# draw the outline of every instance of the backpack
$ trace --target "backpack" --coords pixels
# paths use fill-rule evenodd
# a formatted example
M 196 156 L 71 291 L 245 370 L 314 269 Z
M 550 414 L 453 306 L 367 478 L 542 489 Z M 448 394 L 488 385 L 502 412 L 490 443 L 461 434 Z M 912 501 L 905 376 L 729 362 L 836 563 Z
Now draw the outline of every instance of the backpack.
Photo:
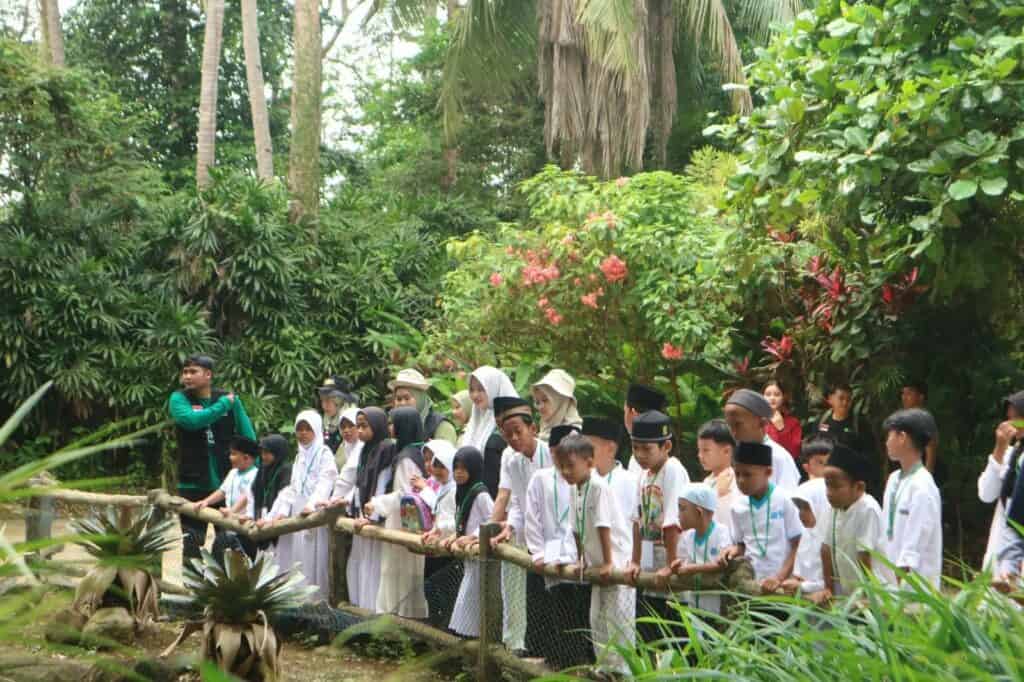
M 403 495 L 400 499 L 400 516 L 402 529 L 409 532 L 420 533 L 433 529 L 433 512 L 417 493 Z

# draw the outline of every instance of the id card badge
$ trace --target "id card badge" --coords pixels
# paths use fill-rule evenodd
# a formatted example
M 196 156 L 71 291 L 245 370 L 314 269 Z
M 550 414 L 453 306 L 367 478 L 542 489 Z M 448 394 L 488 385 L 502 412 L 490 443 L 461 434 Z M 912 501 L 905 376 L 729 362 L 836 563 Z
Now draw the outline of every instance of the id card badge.
M 546 564 L 551 563 L 558 563 L 561 557 L 562 549 L 562 539 L 557 539 L 553 540 L 545 541 L 544 552 L 544 561 Z
M 654 542 L 649 540 L 643 540 L 641 544 L 641 562 L 640 567 L 642 571 L 648 572 L 654 570 Z

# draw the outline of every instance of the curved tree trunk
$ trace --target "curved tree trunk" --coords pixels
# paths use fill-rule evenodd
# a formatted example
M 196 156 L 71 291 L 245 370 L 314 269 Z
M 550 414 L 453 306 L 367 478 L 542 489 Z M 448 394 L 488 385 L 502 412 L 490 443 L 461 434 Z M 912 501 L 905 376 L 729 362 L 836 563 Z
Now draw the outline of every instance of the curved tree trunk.
M 257 0 L 241 0 L 241 8 L 243 39 L 247 78 L 253 125 L 258 177 L 263 180 L 273 179 L 273 156 L 265 89 L 261 60 L 258 21 L 258 13 Z
M 196 175 L 197 187 L 201 190 L 207 188 L 211 181 L 209 169 L 215 164 L 215 147 L 218 77 L 224 8 L 224 0 L 206 0 L 206 21 L 202 59 L 197 144 L 197 156 Z
M 319 165 L 321 126 L 321 28 L 319 12 L 319 2 L 315 0 L 296 0 L 294 22 L 294 68 L 290 123 L 292 137 L 290 150 L 288 184 L 292 199 L 290 209 L 291 221 L 296 222 L 304 216 L 315 218 L 318 211 L 320 175 Z
M 39 0 L 41 44 L 45 60 L 53 66 L 61 67 L 65 66 L 65 54 L 63 37 L 61 28 L 59 7 L 57 0 Z

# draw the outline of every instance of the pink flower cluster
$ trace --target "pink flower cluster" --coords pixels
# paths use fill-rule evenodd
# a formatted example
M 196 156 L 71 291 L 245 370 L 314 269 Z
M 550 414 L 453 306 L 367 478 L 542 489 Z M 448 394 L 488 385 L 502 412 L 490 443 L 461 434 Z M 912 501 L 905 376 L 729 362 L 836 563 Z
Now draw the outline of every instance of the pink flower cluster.
M 675 346 L 673 344 L 666 342 L 663 346 L 661 352 L 662 356 L 667 360 L 672 361 L 682 360 L 684 354 L 683 349 Z
M 556 265 L 543 266 L 535 265 L 527 265 L 522 270 L 522 278 L 524 286 L 530 286 L 536 284 L 544 284 L 559 278 L 560 272 Z
M 628 275 L 628 269 L 625 262 L 617 256 L 613 254 L 605 258 L 599 266 L 606 279 L 609 283 L 613 283 L 624 280 Z
M 605 294 L 603 287 L 602 287 L 590 293 L 580 297 L 581 303 L 586 306 L 596 309 L 599 308 L 598 299 Z
M 559 325 L 563 319 L 563 316 L 558 313 L 553 307 L 550 307 L 545 310 L 545 315 L 549 322 L 554 326 Z
M 497 272 L 493 272 L 490 276 L 489 280 L 492 287 L 500 287 L 503 282 L 503 277 Z

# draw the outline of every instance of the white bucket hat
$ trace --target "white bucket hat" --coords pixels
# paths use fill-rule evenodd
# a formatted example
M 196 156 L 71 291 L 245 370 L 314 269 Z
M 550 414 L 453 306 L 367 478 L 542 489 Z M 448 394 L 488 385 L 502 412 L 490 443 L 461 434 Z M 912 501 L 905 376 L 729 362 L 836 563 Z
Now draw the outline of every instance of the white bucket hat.
M 548 387 L 561 396 L 575 400 L 574 393 L 576 382 L 567 372 L 561 369 L 552 369 L 539 381 L 533 384 L 533 387 Z
M 398 388 L 410 388 L 425 391 L 430 388 L 430 384 L 420 372 L 414 369 L 409 368 L 401 370 L 393 380 L 389 381 L 388 386 L 389 390 L 393 391 Z

